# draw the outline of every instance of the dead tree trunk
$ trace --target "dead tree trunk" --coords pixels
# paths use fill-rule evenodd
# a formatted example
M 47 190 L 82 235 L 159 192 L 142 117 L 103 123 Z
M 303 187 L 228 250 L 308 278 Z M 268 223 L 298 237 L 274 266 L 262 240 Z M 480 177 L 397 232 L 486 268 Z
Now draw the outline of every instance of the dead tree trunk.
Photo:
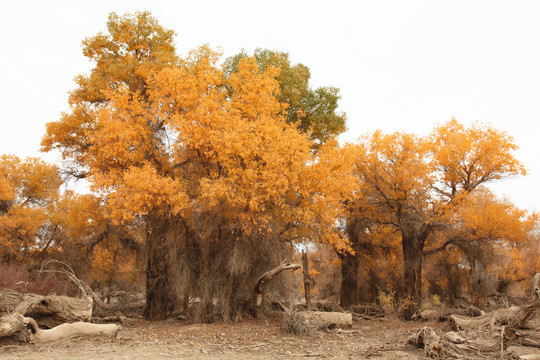
M 92 308 L 93 302 L 90 297 L 81 299 L 72 297 L 51 295 L 45 296 L 30 294 L 24 296 L 23 300 L 14 310 L 14 312 L 25 316 L 34 318 L 40 325 L 51 328 L 60 324 L 79 321 L 90 321 L 92 314 Z
M 266 272 L 260 276 L 255 286 L 254 292 L 252 298 L 252 303 L 254 302 L 257 307 L 261 305 L 263 298 L 263 293 L 264 287 L 267 282 L 271 280 L 277 275 L 283 271 L 288 270 L 295 270 L 301 268 L 301 265 L 288 263 L 283 262 L 283 263 L 276 267 Z
M 0 289 L 0 312 L 5 312 L 10 313 L 23 301 L 24 295 L 15 290 L 9 289 Z
M 98 336 L 102 335 L 116 338 L 118 331 L 122 329 L 122 326 L 114 324 L 96 324 L 85 322 L 68 323 L 59 325 L 51 329 L 40 329 L 34 319 L 25 317 L 24 321 L 31 329 L 33 336 L 40 342 L 48 342 L 72 338 L 72 337 L 85 336 Z
M 10 336 L 17 332 L 18 332 L 26 328 L 26 325 L 24 321 L 24 317 L 18 313 L 14 313 L 8 314 L 0 318 L 0 338 Z
M 303 249 L 302 251 L 303 276 L 304 288 L 306 303 L 307 308 L 310 309 L 311 307 L 311 292 L 310 294 L 311 286 L 311 279 L 309 273 L 309 263 L 308 259 L 307 254 Z
M 530 359 L 537 358 L 530 354 L 538 351 L 531 348 L 540 348 L 540 336 L 538 332 L 540 325 L 540 278 L 540 274 L 536 274 L 533 280 L 532 299 L 527 305 L 497 310 L 481 316 L 471 318 L 454 315 L 450 317 L 454 323 L 456 329 L 470 329 L 461 335 L 447 333 L 444 337 L 439 336 L 433 329 L 425 328 L 409 338 L 409 343 L 422 348 L 428 356 L 446 358 L 466 358 L 471 355 L 479 355 L 492 358 L 499 357 L 505 353 L 510 354 L 514 351 L 509 348 L 518 348 L 526 354 L 518 357 L 524 359 Z M 477 328 L 491 326 L 491 336 L 486 339 L 471 339 L 463 338 L 473 333 L 471 329 Z M 479 331 L 475 334 L 486 333 Z M 498 333 L 494 334 L 496 329 Z
M 309 326 L 319 329 L 324 328 L 328 329 L 337 328 L 352 328 L 352 313 L 331 312 L 309 311 L 303 311 L 301 312 L 297 312 L 296 314 L 301 317 L 308 322 Z

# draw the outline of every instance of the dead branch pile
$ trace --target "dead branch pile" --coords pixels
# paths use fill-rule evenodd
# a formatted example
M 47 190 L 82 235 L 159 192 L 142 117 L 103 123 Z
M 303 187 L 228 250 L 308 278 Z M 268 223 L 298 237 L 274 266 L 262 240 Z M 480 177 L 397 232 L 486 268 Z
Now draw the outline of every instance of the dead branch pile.
M 81 335 L 102 335 L 115 336 L 122 326 L 111 324 L 91 324 L 94 299 L 98 299 L 100 303 L 105 305 L 95 294 L 90 287 L 76 277 L 69 265 L 58 262 L 46 262 L 40 271 L 47 272 L 59 272 L 68 276 L 81 290 L 82 298 L 52 295 L 20 294 L 13 290 L 5 289 L 0 292 L 0 310 L 8 313 L 0 318 L 0 338 L 3 342 L 7 338 L 15 342 L 28 342 L 30 338 L 27 329 L 28 325 L 32 331 L 33 338 L 41 342 L 58 340 Z M 52 263 L 58 263 L 68 269 L 51 270 L 43 268 Z M 37 324 L 41 326 L 50 329 L 40 329 Z
M 499 309 L 477 317 L 469 317 L 457 315 L 450 315 L 449 319 L 454 332 L 439 333 L 429 327 L 424 327 L 409 337 L 408 343 L 423 349 L 426 356 L 434 358 L 454 358 L 465 359 L 480 355 L 491 358 L 527 359 L 540 358 L 540 334 L 538 330 L 540 326 L 540 274 L 536 274 L 533 280 L 533 296 L 528 304 L 518 307 Z
M 367 320 L 371 320 L 384 317 L 386 314 L 384 309 L 380 306 L 376 304 L 365 304 L 363 305 L 352 305 L 349 309 L 352 313 L 354 318 L 357 319 Z

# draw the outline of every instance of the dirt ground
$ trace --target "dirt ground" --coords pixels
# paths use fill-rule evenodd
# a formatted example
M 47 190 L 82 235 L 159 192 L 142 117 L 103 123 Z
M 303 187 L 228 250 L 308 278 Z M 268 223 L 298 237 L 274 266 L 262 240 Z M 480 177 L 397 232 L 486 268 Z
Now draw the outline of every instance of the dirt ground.
M 373 359 L 386 360 L 395 359 L 414 360 L 423 358 L 421 351 L 405 344 L 409 335 L 426 324 L 402 322 L 396 319 L 384 318 L 377 320 L 361 320 L 355 323 L 352 329 L 345 330 L 313 331 L 308 335 L 290 335 L 281 328 L 281 318 L 275 317 L 248 321 L 237 324 L 194 324 L 188 325 L 179 321 L 149 322 L 137 320 L 125 326 L 119 333 L 117 339 L 93 338 L 77 338 L 60 342 L 44 344 L 12 345 L 0 347 L 0 359 L 98 359 L 102 360 L 117 359 L 300 359 Z M 438 324 L 429 324 L 435 328 Z

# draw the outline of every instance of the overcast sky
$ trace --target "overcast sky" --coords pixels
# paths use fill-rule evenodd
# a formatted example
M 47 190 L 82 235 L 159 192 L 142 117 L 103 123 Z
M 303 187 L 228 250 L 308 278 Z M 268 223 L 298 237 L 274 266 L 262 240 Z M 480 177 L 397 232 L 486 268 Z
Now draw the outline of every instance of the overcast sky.
M 477 121 L 488 123 L 514 137 L 520 149 L 516 154 L 530 172 L 527 177 L 504 181 L 493 188 L 500 197 L 506 197 L 522 208 L 540 211 L 540 45 L 540 1 L 401 1 L 293 1 L 100 1 L 3 1 L 0 19 L 0 154 L 14 154 L 20 157 L 39 156 L 49 161 L 57 161 L 55 154 L 40 154 L 39 147 L 45 124 L 58 119 L 62 111 L 68 110 L 67 93 L 74 88 L 73 78 L 78 74 L 88 72 L 92 66 L 81 53 L 81 40 L 104 30 L 107 16 L 112 10 L 120 14 L 149 9 L 164 27 L 176 30 L 180 54 L 205 43 L 222 48 L 225 57 L 244 49 L 250 53 L 258 47 L 288 52 L 293 62 L 301 62 L 311 69 L 313 87 L 328 85 L 339 87 L 342 93 L 341 110 L 348 114 L 348 132 L 342 136 L 344 140 L 353 141 L 364 133 L 378 129 L 388 132 L 402 130 L 426 134 L 436 125 L 448 121 L 452 116 L 465 125 Z

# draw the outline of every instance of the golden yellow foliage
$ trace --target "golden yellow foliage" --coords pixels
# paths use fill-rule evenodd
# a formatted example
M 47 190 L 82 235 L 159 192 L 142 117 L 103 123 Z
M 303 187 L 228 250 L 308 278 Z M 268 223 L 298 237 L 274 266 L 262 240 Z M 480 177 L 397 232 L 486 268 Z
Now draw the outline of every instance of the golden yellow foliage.
M 482 237 L 500 236 L 502 232 L 523 237 L 528 227 L 516 219 L 524 215 L 508 205 L 498 204 L 494 208 L 471 207 L 467 204 L 474 199 L 470 194 L 476 192 L 482 193 L 480 185 L 510 176 L 526 174 L 523 165 L 514 157 L 513 152 L 517 147 L 510 136 L 488 126 L 475 124 L 467 128 L 453 119 L 447 123 L 436 127 L 429 136 L 421 137 L 401 132 L 386 135 L 378 131 L 359 139 L 354 172 L 357 177 L 356 198 L 350 210 L 352 216 L 369 218 L 373 223 L 394 227 L 400 232 L 403 252 L 405 289 L 418 303 L 421 299 L 422 267 L 424 256 L 446 248 L 453 241 L 448 239 L 442 246 L 443 237 L 435 236 L 437 232 L 455 228 L 457 217 L 460 224 Z
M 5 261 L 28 260 L 34 253 L 49 247 L 51 243 L 40 243 L 40 232 L 47 224 L 51 206 L 57 198 L 61 181 L 57 168 L 35 158 L 28 158 L 22 162 L 17 156 L 4 155 L 0 157 L 0 257 Z

